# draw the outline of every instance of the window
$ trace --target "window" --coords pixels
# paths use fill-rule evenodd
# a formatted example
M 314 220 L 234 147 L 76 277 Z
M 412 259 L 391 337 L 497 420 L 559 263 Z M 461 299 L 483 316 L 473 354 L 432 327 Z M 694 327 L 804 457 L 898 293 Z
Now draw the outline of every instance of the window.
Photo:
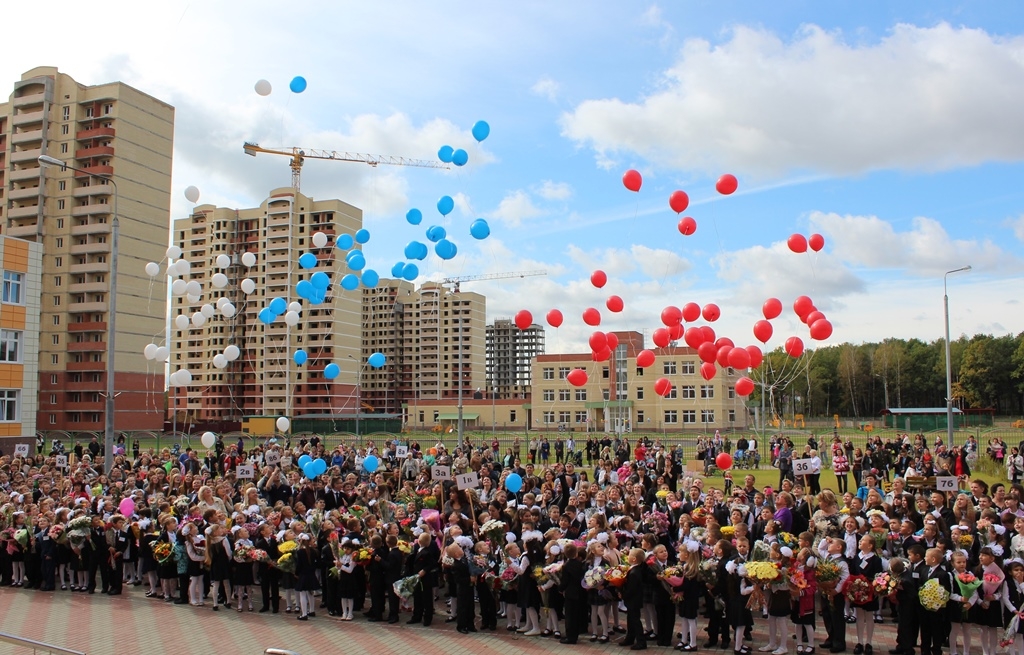
M 682 391 L 682 399 L 696 399 L 696 387 L 692 385 L 684 385 L 681 387 Z
M 706 424 L 707 423 L 715 423 L 715 414 L 714 410 L 701 410 L 701 422 Z
M 547 367 L 542 369 L 542 379 L 547 380 L 551 380 L 555 379 L 554 376 L 554 368 L 549 368 Z
M 560 411 L 558 417 L 558 423 L 569 423 L 571 420 L 571 411 Z
M 575 422 L 578 424 L 583 423 L 587 423 L 588 419 L 587 412 L 585 411 L 577 411 L 575 415 Z
M 24 280 L 24 274 L 8 271 L 4 271 L 3 276 L 3 285 L 2 300 L 4 303 L 17 304 L 22 304 L 24 300 L 23 290 Z
M 572 394 L 572 390 L 568 389 L 559 389 L 559 401 L 570 401 Z
M 517 418 L 517 414 L 516 410 L 512 409 L 514 410 L 510 410 L 510 422 L 516 422 Z
M 94 115 L 94 111 L 93 107 L 87 107 L 86 110 L 86 117 L 93 117 Z
M 59 345 L 59 335 L 54 334 L 56 335 L 52 335 L 52 344 L 55 345 Z
M 0 362 L 15 363 L 21 362 L 22 352 L 22 331 L 8 330 L 0 330 Z
M 54 425 L 57 423 L 55 414 L 50 414 L 49 417 L 49 424 Z
M 640 367 L 636 367 L 636 375 L 639 376 L 643 376 L 644 374 L 644 368 Z
M 676 374 L 676 362 L 672 361 L 664 361 L 663 364 L 663 374 L 668 375 Z
M 56 394 L 50 394 L 49 399 L 49 404 L 55 404 L 57 403 L 57 399 Z
M 676 410 L 664 410 L 664 423 L 669 424 L 674 424 L 678 423 L 678 414 Z
M 112 103 L 105 103 L 103 109 L 103 113 L 104 115 L 108 115 L 112 113 L 113 105 Z
M 640 386 L 636 387 L 636 399 L 639 400 L 643 400 L 644 398 L 644 387 Z
M 727 392 L 727 396 L 729 399 L 733 399 L 736 397 L 735 388 L 734 386 L 729 386 Z
M 66 181 L 62 180 L 58 182 L 58 190 L 61 191 L 65 191 L 66 189 Z
M 58 378 L 57 374 L 51 374 L 50 379 L 50 383 L 53 384 L 57 384 L 57 378 Z
M 65 155 L 68 151 L 68 144 L 65 142 L 60 144 L 60 152 Z
M 569 373 L 571 369 L 570 367 L 559 367 L 558 374 L 558 379 L 565 379 Z
M 14 422 L 19 421 L 19 397 L 20 393 L 18 390 L 4 389 L 0 391 L 0 422 Z
M 58 295 L 54 295 L 53 298 L 53 305 L 56 306 L 60 306 L 61 304 L 61 297 Z
M 55 240 L 55 247 L 60 248 L 64 247 L 63 246 L 63 241 L 64 241 L 62 237 L 57 237 Z
M 543 395 L 543 400 L 546 402 L 554 402 L 554 389 L 544 389 L 542 393 Z
M 62 257 L 55 257 L 54 260 L 55 267 L 62 267 Z
M 641 423 L 640 424 L 644 423 L 645 419 L 645 414 L 644 410 L 638 410 L 637 413 L 637 423 Z
M 701 385 L 701 389 L 700 394 L 702 399 L 709 399 L 714 398 L 714 385 Z
M 605 379 L 609 379 L 610 374 L 609 371 L 609 367 L 605 366 L 602 370 L 602 378 Z
M 56 227 L 59 229 L 63 229 L 64 225 L 64 219 L 59 217 L 56 221 Z
M 68 135 L 69 133 L 69 125 L 66 124 L 61 126 L 61 134 L 64 135 Z
M 696 424 L 696 410 L 683 410 L 682 414 L 683 424 Z
M 666 397 L 668 399 L 676 399 L 679 397 L 678 392 L 678 386 L 673 385 L 670 390 Z
M 735 422 L 736 418 L 736 412 L 734 409 L 730 409 L 729 411 L 728 409 L 728 421 L 731 423 Z
M 62 108 L 62 112 L 63 120 L 69 120 L 70 116 L 70 106 L 65 106 Z
M 61 286 L 62 282 L 61 276 L 55 276 L 54 279 L 54 286 L 58 286 L 57 287 Z
M 581 388 L 575 390 L 575 401 L 587 401 L 587 393 L 586 389 Z
M 543 414 L 543 424 L 553 424 L 555 421 L 555 412 L 551 411 L 544 411 Z
M 695 374 L 695 363 L 692 361 L 683 361 L 681 367 L 681 371 L 683 375 L 691 375 Z
M 51 357 L 51 363 L 55 365 L 60 363 L 59 362 L 59 356 L 56 354 L 52 354 Z
M 53 317 L 53 325 L 60 325 L 60 315 L 56 313 Z

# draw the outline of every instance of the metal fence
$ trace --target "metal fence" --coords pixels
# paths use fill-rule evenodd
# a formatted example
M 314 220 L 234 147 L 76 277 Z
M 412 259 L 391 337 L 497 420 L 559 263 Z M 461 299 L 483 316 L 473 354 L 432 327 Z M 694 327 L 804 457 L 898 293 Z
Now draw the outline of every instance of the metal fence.
M 6 633 L 0 632 L 0 643 L 7 643 L 35 653 L 46 653 L 54 655 L 85 655 L 84 652 L 69 649 L 25 638 L 20 637 Z

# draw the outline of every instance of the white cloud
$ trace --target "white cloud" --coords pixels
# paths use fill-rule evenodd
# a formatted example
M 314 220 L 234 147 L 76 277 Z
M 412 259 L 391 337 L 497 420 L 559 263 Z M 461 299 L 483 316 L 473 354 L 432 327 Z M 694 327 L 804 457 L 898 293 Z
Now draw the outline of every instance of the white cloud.
M 500 220 L 513 227 L 519 227 L 523 221 L 544 215 L 543 210 L 535 206 L 528 193 L 522 190 L 516 190 L 506 195 L 501 201 L 498 207 L 488 215 L 492 218 Z
M 560 84 L 554 80 L 547 76 L 542 76 L 531 88 L 531 92 L 536 95 L 544 97 L 552 102 L 556 102 L 560 88 Z
M 720 173 L 724 170 L 773 177 L 797 170 L 847 174 L 879 169 L 945 169 L 991 161 L 1015 161 L 1024 157 L 1024 114 L 1017 109 L 1024 104 L 1024 37 L 1004 38 L 978 29 L 956 28 L 944 23 L 928 28 L 902 24 L 877 43 L 862 44 L 815 26 L 806 26 L 788 43 L 768 31 L 738 26 L 727 41 L 715 46 L 700 38 L 686 41 L 677 62 L 665 72 L 660 87 L 634 103 L 615 98 L 587 100 L 562 117 L 563 135 L 594 148 L 598 162 L 606 165 L 616 152 L 636 153 L 664 166 Z
M 1010 226 L 1018 240 L 1024 242 L 1024 215 L 1022 215 L 1016 219 L 1008 221 L 1008 225 Z
M 610 278 L 627 276 L 638 269 L 648 278 L 663 282 L 674 276 L 691 269 L 692 265 L 689 261 L 677 254 L 668 250 L 651 248 L 640 244 L 634 244 L 629 249 L 611 248 L 586 251 L 574 245 L 569 245 L 566 251 L 567 256 L 578 265 L 589 273 L 599 269 L 604 271 Z
M 573 189 L 568 183 L 562 182 L 554 182 L 546 179 L 536 191 L 537 195 L 546 200 L 553 201 L 565 201 L 572 197 L 573 193 Z
M 469 196 L 462 192 L 459 192 L 452 195 L 455 205 L 463 216 L 471 216 L 475 214 Z

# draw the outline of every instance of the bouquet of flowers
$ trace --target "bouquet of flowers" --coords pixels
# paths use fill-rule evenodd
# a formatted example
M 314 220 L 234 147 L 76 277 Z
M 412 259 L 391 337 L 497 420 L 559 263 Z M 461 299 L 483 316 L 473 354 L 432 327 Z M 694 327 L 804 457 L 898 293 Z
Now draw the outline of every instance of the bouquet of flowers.
M 697 526 L 691 528 L 689 534 L 690 539 L 692 539 L 698 542 L 703 542 L 706 537 L 706 528 Z
M 683 570 L 681 566 L 668 566 L 657 574 L 658 579 L 662 581 L 667 587 L 671 593 L 673 587 L 679 587 L 683 585 L 684 581 Z
M 968 599 L 983 583 L 974 574 L 969 571 L 963 571 L 965 572 L 953 575 L 961 595 L 964 599 Z M 966 620 L 968 610 L 964 608 L 963 613 Z
M 875 548 L 876 552 L 880 552 L 886 549 L 888 539 L 888 531 L 884 530 L 879 531 L 871 530 L 868 534 L 871 536 L 875 544 Z
M 844 594 L 848 601 L 853 605 L 863 605 L 873 600 L 875 593 L 873 582 L 868 580 L 865 575 L 857 574 L 849 577 L 844 586 Z
M 646 531 L 658 535 L 666 533 L 669 528 L 669 520 L 666 513 L 657 510 L 653 510 L 643 514 L 641 518 L 642 525 L 646 527 Z
M 398 541 L 396 546 L 399 551 L 405 555 L 410 555 L 412 552 L 412 547 L 410 543 L 406 541 Z
M 720 533 L 723 539 L 727 539 L 731 540 L 735 535 L 735 527 L 731 525 L 720 527 Z
M 173 546 L 168 542 L 158 542 L 152 547 L 153 556 L 158 564 L 164 565 L 173 559 Z
M 758 561 L 745 563 L 745 577 L 755 584 L 768 584 L 777 581 L 782 575 L 778 566 L 772 562 Z
M 767 543 L 762 540 L 758 540 L 754 542 L 749 559 L 752 561 L 767 561 L 770 554 L 770 548 Z
M 486 537 L 490 541 L 496 543 L 504 543 L 504 535 L 506 531 L 506 524 L 502 521 L 494 519 L 490 519 L 481 526 L 480 533 Z
M 67 529 L 71 536 L 78 536 L 73 533 L 80 533 L 80 536 L 88 537 L 90 533 L 92 520 L 87 516 L 81 516 L 73 519 L 67 523 Z
M 286 573 L 295 573 L 296 563 L 294 552 L 298 547 L 297 542 L 291 541 L 282 542 L 278 547 L 280 555 L 277 561 L 277 568 Z
M 1000 568 L 993 563 L 989 566 L 985 567 L 982 579 L 982 589 L 985 597 L 990 597 L 997 593 L 1005 578 L 1005 576 Z
M 518 575 L 514 569 L 510 567 L 505 567 L 499 572 L 498 581 L 501 590 L 509 590 L 517 587 Z
M 629 568 L 627 565 L 619 565 L 608 569 L 605 573 L 604 578 L 608 585 L 615 587 L 620 587 L 624 585 L 626 581 L 626 576 L 628 572 Z
M 698 567 L 698 576 L 705 584 L 713 586 L 717 583 L 717 572 L 719 561 L 717 558 L 712 557 L 701 561 Z
M 315 541 L 319 536 L 324 516 L 324 512 L 321 510 L 313 510 L 307 518 L 307 530 Z
M 961 548 L 965 549 L 969 549 L 973 545 L 974 541 L 973 535 L 969 534 L 963 534 L 959 537 L 957 545 Z
M 254 548 L 248 545 L 237 545 L 234 550 L 233 555 L 233 560 L 238 563 L 252 562 L 251 555 Z
M 950 592 L 943 588 L 937 579 L 930 579 L 923 585 L 919 591 L 919 599 L 922 607 L 928 611 L 938 611 L 946 607 L 950 596 Z
M 414 519 L 410 517 L 402 518 L 398 522 L 399 527 L 403 534 L 411 537 L 413 533 L 413 528 L 415 527 L 415 523 Z
M 361 548 L 353 553 L 353 560 L 358 565 L 367 566 L 371 563 L 372 557 L 372 551 L 367 548 Z
M 418 575 L 413 575 L 399 579 L 393 585 L 393 590 L 397 596 L 404 600 L 409 600 L 414 594 L 416 589 L 420 587 L 420 579 Z
M 691 518 L 694 524 L 702 527 L 706 526 L 709 515 L 708 511 L 703 507 L 698 507 L 693 510 L 691 514 Z
M 605 574 L 608 570 L 608 568 L 603 566 L 599 566 L 588 570 L 585 574 L 581 584 L 583 588 L 588 590 L 601 588 L 605 582 Z
M 565 562 L 559 561 L 544 567 L 543 572 L 552 579 L 559 583 L 560 581 L 561 572 Z
M 778 540 L 781 547 L 788 547 L 795 551 L 798 549 L 798 539 L 792 533 L 786 532 L 780 532 L 778 535 Z
M 1012 615 L 1012 617 L 999 642 L 999 648 L 1007 648 L 1013 645 L 1017 634 L 1020 620 L 1019 614 Z
M 263 550 L 254 548 L 250 553 L 250 560 L 256 562 L 266 562 L 269 560 L 269 556 L 267 552 Z
M 798 593 L 808 587 L 809 583 L 802 569 L 795 566 L 788 571 L 788 582 L 792 590 Z
M 22 548 L 27 548 L 30 540 L 30 532 L 27 528 L 23 528 L 18 530 L 14 534 L 14 541 L 18 543 Z
M 531 567 L 531 576 L 536 582 L 539 587 L 551 580 L 551 576 L 544 572 L 544 568 L 539 565 Z
M 876 575 L 872 582 L 873 587 L 876 594 L 881 597 L 886 597 L 890 596 L 896 592 L 900 583 L 899 579 L 887 572 L 881 572 Z
M 816 580 L 824 592 L 827 593 L 834 591 L 838 582 L 841 573 L 837 564 L 831 560 L 823 559 L 819 560 L 815 568 L 815 574 Z
M 58 523 L 53 525 L 48 532 L 49 537 L 56 542 L 61 543 L 66 543 L 67 539 L 66 531 L 64 526 Z
M 655 495 L 658 502 L 664 503 L 668 496 L 670 492 L 667 490 L 658 490 Z

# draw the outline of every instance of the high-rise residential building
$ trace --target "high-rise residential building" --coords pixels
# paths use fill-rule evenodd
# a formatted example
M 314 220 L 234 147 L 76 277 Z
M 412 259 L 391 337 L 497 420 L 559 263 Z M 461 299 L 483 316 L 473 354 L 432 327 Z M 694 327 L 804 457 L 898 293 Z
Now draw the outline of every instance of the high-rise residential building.
M 344 251 L 334 247 L 338 235 L 354 235 L 362 226 L 362 211 L 339 200 L 315 200 L 287 187 L 274 190 L 259 207 L 239 210 L 200 204 L 188 217 L 174 221 L 174 242 L 191 265 L 187 279 L 201 284 L 201 297 L 181 295 L 172 298 L 171 372 L 186 368 L 192 375 L 192 384 L 170 389 L 171 421 L 198 424 L 236 423 L 246 416 L 353 416 L 358 400 L 356 384 L 360 367 L 366 362 L 360 355 L 361 293 L 343 290 L 339 282 L 349 272 Z M 320 304 L 297 296 L 297 285 L 303 281 L 313 282 L 317 274 L 326 274 L 331 281 Z M 282 304 L 301 303 L 297 322 L 280 313 L 268 325 L 258 317 L 277 298 Z M 301 268 L 297 259 L 308 252 L 317 258 L 314 268 Z M 240 350 L 234 361 L 214 360 L 232 345 Z M 331 380 L 324 376 L 329 364 L 336 364 L 340 373 Z M 313 239 L 318 232 L 326 236 L 326 246 L 316 248 Z M 187 316 L 190 323 L 182 330 L 175 323 L 177 315 Z M 294 356 L 301 350 L 307 359 L 300 365 Z M 229 303 L 236 311 L 224 313 L 223 304 Z
M 497 319 L 491 324 L 486 326 L 486 368 L 488 383 L 488 393 L 499 399 L 525 398 L 530 392 L 532 358 L 545 353 L 545 332 L 543 327 L 537 324 L 531 324 L 526 330 L 522 330 L 510 319 Z
M 0 263 L 3 277 L 0 304 L 0 446 L 5 454 L 14 453 L 14 445 L 29 444 L 34 452 L 38 398 L 38 370 L 40 299 L 42 268 L 42 244 L 0 235 Z
M 96 431 L 104 429 L 108 338 L 116 338 L 115 375 L 116 410 L 114 426 L 116 430 L 160 429 L 163 418 L 164 368 L 143 358 L 143 346 L 164 334 L 166 293 L 144 273 L 145 263 L 164 257 L 169 219 L 174 107 L 120 82 L 86 86 L 50 67 L 39 67 L 24 74 L 6 103 L 0 104 L 0 220 L 4 234 L 42 244 L 42 278 L 39 315 L 39 402 L 37 420 L 39 430 Z M 117 327 L 114 336 L 108 330 L 111 276 L 112 219 L 116 211 L 120 219 L 120 253 L 117 270 Z M 40 167 L 39 155 L 51 156 L 85 172 L 54 166 Z

